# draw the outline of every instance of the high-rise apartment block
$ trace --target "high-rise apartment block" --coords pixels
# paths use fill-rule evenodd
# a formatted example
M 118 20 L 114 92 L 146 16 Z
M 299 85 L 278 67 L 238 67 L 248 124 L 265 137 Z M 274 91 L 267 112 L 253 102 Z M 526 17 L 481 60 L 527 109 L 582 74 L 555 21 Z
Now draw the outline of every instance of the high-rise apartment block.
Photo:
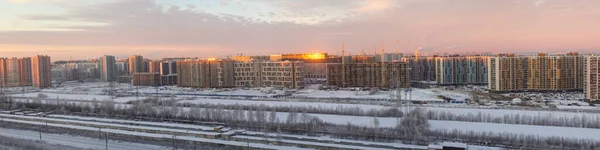
M 134 73 L 143 72 L 148 72 L 145 69 L 148 65 L 143 62 L 145 62 L 143 57 L 139 55 L 134 55 L 129 57 L 129 67 L 130 75 L 133 75 Z
M 154 73 L 158 73 L 162 71 L 160 69 L 161 65 L 161 61 L 149 61 L 148 64 L 148 72 Z
M 436 60 L 437 56 L 433 56 L 431 57 L 411 57 L 403 59 L 403 61 L 408 63 L 410 68 L 411 68 L 410 73 L 410 80 L 413 81 L 419 81 L 432 82 L 436 81 Z
M 570 53 L 562 55 L 548 55 L 545 53 L 540 53 L 536 56 L 516 56 L 513 54 L 508 54 L 495 57 L 490 57 L 488 60 L 489 67 L 488 84 L 490 90 L 503 92 L 512 91 L 545 91 L 568 90 L 583 90 L 583 64 L 584 66 L 583 56 L 576 53 Z
M 594 101 L 600 100 L 600 56 L 586 56 L 584 59 L 584 89 L 583 87 L 584 95 L 585 99 L 589 100 Z
M 11 87 L 21 86 L 20 85 L 20 80 L 21 76 L 20 75 L 21 71 L 20 66 L 20 59 L 16 58 L 6 59 L 6 82 L 6 86 Z
M 52 66 L 50 56 L 39 55 L 38 56 L 34 56 L 32 59 L 32 82 L 34 87 L 40 88 L 44 88 L 51 87 L 52 85 L 52 75 L 51 70 Z
M 403 62 L 388 62 L 384 63 L 365 63 L 343 64 L 334 64 L 328 65 L 327 70 L 327 85 L 341 87 L 368 87 L 391 88 L 408 88 L 410 83 L 409 80 L 409 67 L 407 63 Z M 380 65 L 384 65 L 383 67 Z
M 7 59 L 5 58 L 0 58 L 0 87 L 7 87 L 7 64 L 6 66 L 7 62 Z
M 20 82 L 20 86 L 32 86 L 32 59 L 29 57 L 19 58 L 19 69 Z
M 177 65 L 177 85 L 181 87 L 211 88 L 222 88 L 233 87 L 235 86 L 234 77 L 234 66 L 235 62 L 230 60 L 218 60 L 211 59 L 207 60 L 194 60 L 178 61 L 176 65 Z
M 32 86 L 31 75 L 31 59 L 26 57 L 27 58 L 9 58 L 11 59 L 4 58 L 0 58 L 0 87 L 7 87 L 28 86 Z
M 446 57 L 435 57 L 436 79 L 436 83 L 440 85 L 450 85 L 473 84 L 487 84 L 487 56 L 450 56 Z
M 172 60 L 167 60 L 160 62 L 160 73 L 162 82 L 160 83 L 163 85 L 176 85 L 177 83 L 177 62 Z
M 52 72 L 52 76 L 53 80 L 58 81 L 72 81 L 95 80 L 100 80 L 102 73 L 102 60 L 101 58 L 97 60 L 88 60 L 64 61 L 60 61 L 54 62 L 51 70 Z
M 101 76 L 100 81 L 105 82 L 116 82 L 117 78 L 117 71 L 116 60 L 115 56 L 112 56 L 106 55 L 102 57 L 101 57 L 100 61 L 101 71 Z

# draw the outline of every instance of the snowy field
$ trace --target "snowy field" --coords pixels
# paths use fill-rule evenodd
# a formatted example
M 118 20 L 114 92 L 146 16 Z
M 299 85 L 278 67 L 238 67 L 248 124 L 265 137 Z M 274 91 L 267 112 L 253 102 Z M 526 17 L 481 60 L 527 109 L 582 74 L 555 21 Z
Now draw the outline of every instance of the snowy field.
M 508 115 L 536 116 L 553 118 L 557 119 L 561 117 L 569 118 L 576 117 L 580 117 L 595 118 L 600 117 L 600 113 L 575 112 L 559 111 L 530 110 L 499 109 L 470 108 L 439 107 L 433 105 L 420 106 L 426 110 L 441 112 L 445 112 L 449 114 L 460 115 L 471 115 L 475 116 L 479 114 L 486 116 L 497 117 L 501 118 Z M 255 106 L 262 105 L 274 107 L 279 107 L 296 106 L 300 107 L 329 109 L 344 108 L 361 108 L 362 110 L 379 109 L 386 109 L 391 107 L 377 105 L 359 104 L 345 104 L 333 103 L 311 102 L 283 101 L 262 101 L 240 100 L 212 99 L 198 99 L 196 100 L 189 100 L 179 101 L 179 103 L 207 104 L 240 105 L 253 105 Z M 575 106 L 569 106 L 575 109 L 580 107 Z M 597 109 L 596 106 L 590 109 Z
M 391 108 L 389 107 L 375 105 L 353 104 L 348 104 L 328 103 L 310 102 L 288 101 L 265 101 L 243 100 L 234 100 L 220 99 L 216 99 L 202 98 L 204 99 L 191 100 L 187 100 L 179 101 L 179 103 L 205 104 L 211 104 L 234 105 L 252 105 L 256 106 L 263 105 L 273 107 L 288 107 L 293 106 L 300 107 L 304 107 L 321 108 L 326 109 L 347 108 L 354 108 L 358 107 L 364 110 L 376 109 L 380 109 Z
M 43 92 L 35 92 L 31 93 L 17 94 L 10 95 L 15 97 L 34 98 L 40 98 L 40 93 L 46 96 L 47 97 L 43 99 L 48 99 L 69 100 L 75 100 L 88 101 L 92 101 L 94 100 L 99 101 L 110 100 L 112 96 L 104 95 L 95 95 L 89 94 L 91 95 L 83 94 L 63 94 Z M 116 97 L 115 96 L 114 101 L 118 103 L 125 103 L 131 101 L 141 100 L 146 98 L 148 97 L 141 97 L 143 96 L 137 97 L 131 96 L 129 97 Z
M 360 98 L 369 99 L 390 99 L 395 96 L 394 91 L 380 91 L 370 95 L 368 91 L 345 91 L 341 90 L 337 91 L 330 91 L 314 89 L 303 89 L 296 92 L 293 96 L 297 97 L 316 98 L 345 98 L 362 99 Z M 467 95 L 459 92 L 442 90 L 443 89 L 424 89 L 414 88 L 409 92 L 404 91 L 400 92 L 400 96 L 404 98 L 407 97 L 411 98 L 412 100 L 435 101 L 442 101 L 442 99 L 437 96 L 443 96 L 458 100 L 472 99 Z
M 293 149 L 291 150 L 298 149 L 305 149 L 303 148 L 284 146 L 277 146 L 258 143 L 250 143 L 233 141 L 229 141 L 217 139 L 209 139 L 196 137 L 186 136 L 177 136 L 177 139 L 181 139 L 191 141 L 196 141 L 201 142 L 218 144 L 245 147 L 257 148 L 262 149 Z M 59 127 L 75 129 L 81 130 L 92 131 L 98 131 L 99 128 L 74 125 L 70 125 L 51 123 L 45 123 L 39 122 L 18 120 L 12 119 L 3 119 L 3 121 L 22 123 L 26 124 L 39 125 L 43 125 L 55 127 Z M 123 130 L 113 129 L 104 129 L 101 131 L 114 134 L 121 134 L 148 137 L 169 139 L 174 137 L 168 134 L 149 133 Z M 186 133 L 187 131 L 182 132 Z
M 109 140 L 107 144 L 105 140 L 101 140 L 92 138 L 68 135 L 55 134 L 51 134 L 44 133 L 42 136 L 42 140 L 50 144 L 61 145 L 66 145 L 79 148 L 86 149 L 105 149 L 106 145 L 108 145 L 108 149 L 135 150 L 161 150 L 168 149 L 167 147 L 163 147 L 151 145 L 144 144 L 130 143 L 126 142 Z M 0 128 L 0 135 L 3 136 L 9 137 L 26 140 L 30 140 L 34 141 L 39 140 L 39 133 L 35 131 L 31 131 L 10 129 Z
M 107 95 L 106 91 L 113 88 L 118 93 L 133 93 L 138 92 L 141 94 L 157 93 L 168 94 L 198 94 L 229 95 L 236 95 L 251 96 L 266 97 L 272 95 L 282 95 L 287 91 L 292 92 L 292 97 L 313 98 L 343 98 L 366 99 L 391 99 L 393 91 L 381 91 L 370 94 L 369 91 L 330 90 L 319 90 L 313 86 L 308 86 L 307 88 L 299 90 L 291 89 L 261 88 L 236 88 L 216 89 L 212 88 L 208 89 L 183 88 L 174 86 L 150 87 L 135 87 L 130 84 L 114 84 L 112 88 L 110 87 L 108 83 L 88 83 L 90 82 L 82 83 L 73 82 L 75 83 L 65 83 L 58 87 L 47 89 L 42 89 L 42 92 L 47 93 L 53 93 L 70 94 L 79 96 L 86 95 Z M 427 89 L 422 89 L 414 88 L 406 97 L 410 97 L 412 93 L 412 100 L 443 100 L 437 97 L 441 95 L 458 100 L 462 100 L 470 98 L 470 96 L 459 91 L 445 90 L 441 88 Z M 28 93 L 40 92 L 34 90 L 28 89 L 23 92 Z M 405 92 L 401 92 L 401 96 L 405 98 Z M 19 94 L 15 94 L 17 97 Z

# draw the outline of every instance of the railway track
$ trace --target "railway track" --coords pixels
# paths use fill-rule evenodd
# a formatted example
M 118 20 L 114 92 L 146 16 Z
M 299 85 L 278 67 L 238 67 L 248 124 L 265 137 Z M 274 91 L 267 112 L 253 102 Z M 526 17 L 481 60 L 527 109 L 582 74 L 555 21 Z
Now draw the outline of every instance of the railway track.
M 242 147 L 252 147 L 256 149 L 301 149 L 305 148 L 316 149 L 330 149 L 334 150 L 341 149 L 426 149 L 426 147 L 397 147 L 384 144 L 366 144 L 358 143 L 339 142 L 328 140 L 318 140 L 293 136 L 283 136 L 279 137 L 267 136 L 259 134 L 246 134 L 240 130 L 230 130 L 226 132 L 218 132 L 210 129 L 215 127 L 180 124 L 160 123 L 111 119 L 70 116 L 58 115 L 49 115 L 46 117 L 15 115 L 11 114 L 0 114 L 0 118 L 2 122 L 11 122 L 25 124 L 37 125 L 41 127 L 60 127 L 102 133 L 102 132 L 118 134 L 124 134 L 156 138 L 163 138 L 167 139 L 176 137 L 178 140 L 200 142 L 216 144 L 230 145 Z

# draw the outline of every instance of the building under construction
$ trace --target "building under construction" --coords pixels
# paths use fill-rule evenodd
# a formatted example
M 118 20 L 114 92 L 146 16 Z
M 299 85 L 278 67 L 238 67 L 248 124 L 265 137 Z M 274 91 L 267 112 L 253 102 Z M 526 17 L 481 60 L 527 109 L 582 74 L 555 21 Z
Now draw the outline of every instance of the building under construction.
M 436 81 L 436 68 L 435 61 L 438 56 L 429 56 L 427 57 L 407 57 L 403 59 L 403 61 L 408 63 L 410 68 L 411 68 L 410 75 L 410 80 L 414 82 L 432 82 Z
M 227 88 L 235 86 L 234 77 L 234 66 L 235 62 L 231 60 L 219 60 L 209 59 L 207 60 L 194 60 L 178 61 L 176 65 L 177 67 L 177 85 L 181 87 L 211 88 Z
M 409 68 L 407 63 L 403 62 L 386 62 L 382 63 L 363 63 L 341 64 L 331 64 L 327 66 L 327 85 L 331 86 L 344 87 L 367 87 L 390 88 L 408 88 L 410 84 L 409 81 Z

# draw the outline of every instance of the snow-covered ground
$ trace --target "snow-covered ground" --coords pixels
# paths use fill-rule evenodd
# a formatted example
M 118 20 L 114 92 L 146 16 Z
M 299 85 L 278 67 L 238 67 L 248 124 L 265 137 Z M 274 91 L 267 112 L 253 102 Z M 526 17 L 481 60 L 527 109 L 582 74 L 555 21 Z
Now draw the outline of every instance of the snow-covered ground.
M 320 90 L 313 86 L 308 86 L 307 88 L 299 90 L 292 89 L 260 88 L 237 88 L 215 89 L 205 89 L 185 88 L 173 86 L 151 87 L 135 87 L 130 84 L 114 84 L 112 89 L 116 90 L 117 93 L 127 92 L 131 93 L 138 92 L 141 94 L 157 93 L 168 94 L 196 94 L 231 95 L 255 96 L 262 97 L 266 97 L 270 95 L 282 95 L 287 91 L 291 91 L 293 97 L 316 98 L 343 98 L 366 99 L 391 99 L 393 91 L 379 91 L 371 94 L 367 91 L 332 90 Z M 88 82 L 84 83 L 78 83 L 66 83 L 58 87 L 46 89 L 42 89 L 42 93 L 53 93 L 70 94 L 73 96 L 77 96 L 84 97 L 84 95 L 90 95 L 84 99 L 92 99 L 91 95 L 106 95 L 106 91 L 111 89 L 108 83 L 92 83 Z M 441 95 L 458 100 L 462 100 L 470 98 L 470 96 L 459 91 L 445 90 L 443 88 L 423 89 L 413 88 L 411 94 L 405 95 L 405 92 L 401 92 L 401 96 L 403 97 L 412 95 L 412 100 L 443 100 L 437 96 Z M 28 93 L 32 94 L 38 91 L 25 90 L 25 94 L 31 97 Z M 104 97 L 97 97 L 97 99 L 107 99 Z M 73 98 L 68 95 L 64 96 L 66 97 Z M 15 94 L 17 97 L 19 94 Z M 19 91 L 18 93 L 23 93 Z
M 50 115 L 51 118 L 26 116 L 10 115 L 0 114 L 0 117 L 13 117 L 54 121 L 69 123 L 100 125 L 105 125 L 108 127 L 119 127 L 144 129 L 144 131 L 152 130 L 161 131 L 166 131 L 176 133 L 188 133 L 207 134 L 207 132 L 177 129 L 180 128 L 185 128 L 198 129 L 199 126 L 173 123 L 161 123 L 138 121 L 133 121 L 114 119 L 109 119 L 89 117 L 68 116 L 60 115 Z M 313 137 L 297 135 L 285 135 L 284 133 L 283 137 L 288 137 L 297 139 L 299 140 L 282 140 L 282 142 L 300 144 L 325 146 L 332 147 L 358 149 L 376 149 L 371 147 L 355 146 L 351 146 L 343 144 L 334 144 L 329 142 L 344 143 L 362 143 L 366 146 L 372 146 L 376 145 L 400 148 L 425 149 L 424 146 L 402 144 L 400 143 L 384 143 L 337 139 L 326 137 Z M 359 122 L 368 122 L 368 117 L 349 118 L 332 115 L 313 115 L 332 123 L 335 122 L 343 122 L 339 120 L 332 120 L 327 118 L 335 118 L 354 123 L 355 124 Z M 92 130 L 97 131 L 97 128 L 92 128 L 84 126 L 59 124 L 53 123 L 48 123 L 48 126 L 57 126 L 85 130 Z M 142 133 L 131 131 L 123 131 L 123 134 L 145 136 L 149 135 L 152 137 L 161 137 L 157 134 L 147 133 Z M 439 123 L 434 121 L 432 124 L 432 129 L 442 128 L 447 129 L 447 127 L 436 127 L 440 124 L 450 124 L 452 128 L 463 124 L 453 125 L 457 123 L 449 122 L 443 122 Z M 3 119 L 3 121 L 16 122 L 30 124 L 44 124 L 46 123 L 41 123 L 11 119 Z M 381 118 L 383 122 L 384 126 L 390 126 L 390 124 L 394 124 L 395 120 L 388 118 Z M 234 136 L 235 138 L 261 140 L 265 138 L 248 136 Z M 102 131 L 111 133 L 122 130 L 107 129 L 105 127 Z M 248 135 L 264 135 L 264 133 L 258 132 L 248 132 Z M 272 138 L 269 140 L 274 141 L 277 134 L 272 133 L 268 135 Z M 203 142 L 216 142 L 219 140 L 207 139 L 202 139 Z M 278 114 L 278 118 L 286 118 L 285 114 Z M 156 127 L 150 127 L 144 125 L 159 126 L 163 126 L 168 128 Z M 305 141 L 305 139 L 315 140 L 320 142 L 313 142 Z M 478 149 L 493 149 L 495 148 L 481 147 Z M 126 125 L 131 123 L 136 123 L 142 125 Z M 179 138 L 193 139 L 190 137 L 178 137 Z M 102 122 L 112 122 L 110 123 L 100 123 Z M 224 144 L 228 145 L 229 141 Z M 256 145 L 259 146 L 267 146 L 265 145 Z M 123 123 L 121 124 L 113 124 L 115 123 Z M 207 129 L 211 127 L 203 127 Z M 510 132 L 513 130 L 509 130 L 506 132 Z M 211 133 L 218 134 L 216 132 Z
M 34 92 L 32 93 L 14 94 L 10 96 L 18 97 L 33 98 L 44 98 L 39 96 L 41 95 L 39 94 L 45 95 L 45 99 L 52 99 L 67 100 L 71 100 L 92 101 L 94 100 L 99 101 L 98 102 L 111 99 L 111 96 L 107 95 L 97 95 L 89 94 L 91 95 L 83 94 L 69 94 L 42 92 Z M 114 101 L 118 103 L 125 103 L 131 101 L 142 100 L 148 97 L 140 97 L 130 96 L 128 97 L 116 97 L 115 96 Z
M 66 145 L 79 148 L 86 149 L 105 149 L 108 144 L 108 149 L 133 150 L 159 150 L 168 149 L 167 147 L 163 147 L 151 145 L 144 144 L 130 143 L 126 142 L 109 140 L 107 144 L 105 140 L 89 138 L 90 137 L 84 137 L 68 135 L 52 134 L 42 133 L 42 140 L 50 144 Z M 34 131 L 20 130 L 0 128 L 0 135 L 3 136 L 9 137 L 26 140 L 39 140 L 39 133 Z
M 196 141 L 201 142 L 218 144 L 235 146 L 256 148 L 263 149 L 289 149 L 293 150 L 296 149 L 300 150 L 305 148 L 292 147 L 286 146 L 280 146 L 270 145 L 258 143 L 250 143 L 233 141 L 229 141 L 217 139 L 209 139 L 196 137 L 186 136 L 178 136 L 175 138 L 191 141 Z M 51 123 L 45 123 L 39 122 L 18 120 L 12 119 L 3 119 L 3 121 L 22 123 L 26 124 L 39 125 L 43 125 L 47 126 L 68 128 L 81 130 L 92 131 L 98 131 L 99 128 L 74 125 L 70 125 Z M 101 131 L 114 134 L 121 134 L 148 137 L 169 139 L 174 137 L 168 134 L 148 133 L 144 132 L 130 131 L 114 129 L 104 129 Z M 85 141 L 81 142 L 85 144 Z
M 353 104 L 326 103 L 312 102 L 288 101 L 265 101 L 243 100 L 237 100 L 217 99 L 201 98 L 203 99 L 191 100 L 187 100 L 179 101 L 179 103 L 205 104 L 211 104 L 234 105 L 253 105 L 257 106 L 262 105 L 274 107 L 290 107 L 288 106 L 304 107 L 321 108 L 325 109 L 348 108 L 353 108 L 357 107 L 365 110 L 374 109 L 378 109 L 391 108 L 383 106 L 375 105 Z
M 529 110 L 499 109 L 469 108 L 443 107 L 436 107 L 436 105 L 429 105 L 425 106 L 421 106 L 422 109 L 440 112 L 445 112 L 449 114 L 460 115 L 471 115 L 475 116 L 479 114 L 485 116 L 489 115 L 492 117 L 496 117 L 500 118 L 506 115 L 538 116 L 543 117 L 547 117 L 556 119 L 560 117 L 570 118 L 575 117 L 582 117 L 593 118 L 600 117 L 600 113 L 575 112 L 559 111 Z M 205 98 L 203 99 L 178 101 L 181 103 L 206 104 L 214 104 L 233 105 L 237 104 L 242 105 L 262 105 L 274 107 L 282 107 L 290 106 L 307 107 L 327 109 L 346 108 L 360 108 L 366 111 L 372 109 L 381 109 L 392 108 L 386 106 L 362 104 L 346 104 L 334 103 L 312 102 L 284 101 L 265 101 L 243 100 L 210 99 Z M 566 107 L 575 107 L 572 109 L 582 108 L 575 106 L 563 106 Z M 596 107 L 590 107 L 590 109 L 599 109 Z M 451 105 L 442 105 L 446 107 Z
M 103 122 L 112 123 L 131 124 L 135 124 L 153 126 L 163 127 L 180 128 L 196 130 L 214 130 L 214 127 L 204 126 L 199 125 L 181 124 L 175 123 L 159 122 L 137 121 L 126 120 L 118 119 L 98 118 L 94 117 L 83 117 L 79 116 L 61 115 L 49 115 L 47 116 L 52 118 L 69 119 L 86 121 L 90 121 Z
M 366 99 L 389 99 L 396 96 L 395 91 L 379 91 L 373 94 L 369 94 L 371 91 L 364 91 L 330 90 L 324 90 L 312 89 L 303 89 L 296 92 L 293 96 L 297 97 L 318 98 L 343 98 Z M 444 100 L 438 96 L 443 96 L 451 98 L 456 100 L 460 100 L 471 99 L 469 95 L 454 91 L 450 91 L 436 88 L 430 89 L 425 89 L 413 88 L 412 91 L 407 92 L 405 91 L 400 92 L 400 96 L 404 98 L 408 97 L 413 100 L 436 101 L 441 101 Z

